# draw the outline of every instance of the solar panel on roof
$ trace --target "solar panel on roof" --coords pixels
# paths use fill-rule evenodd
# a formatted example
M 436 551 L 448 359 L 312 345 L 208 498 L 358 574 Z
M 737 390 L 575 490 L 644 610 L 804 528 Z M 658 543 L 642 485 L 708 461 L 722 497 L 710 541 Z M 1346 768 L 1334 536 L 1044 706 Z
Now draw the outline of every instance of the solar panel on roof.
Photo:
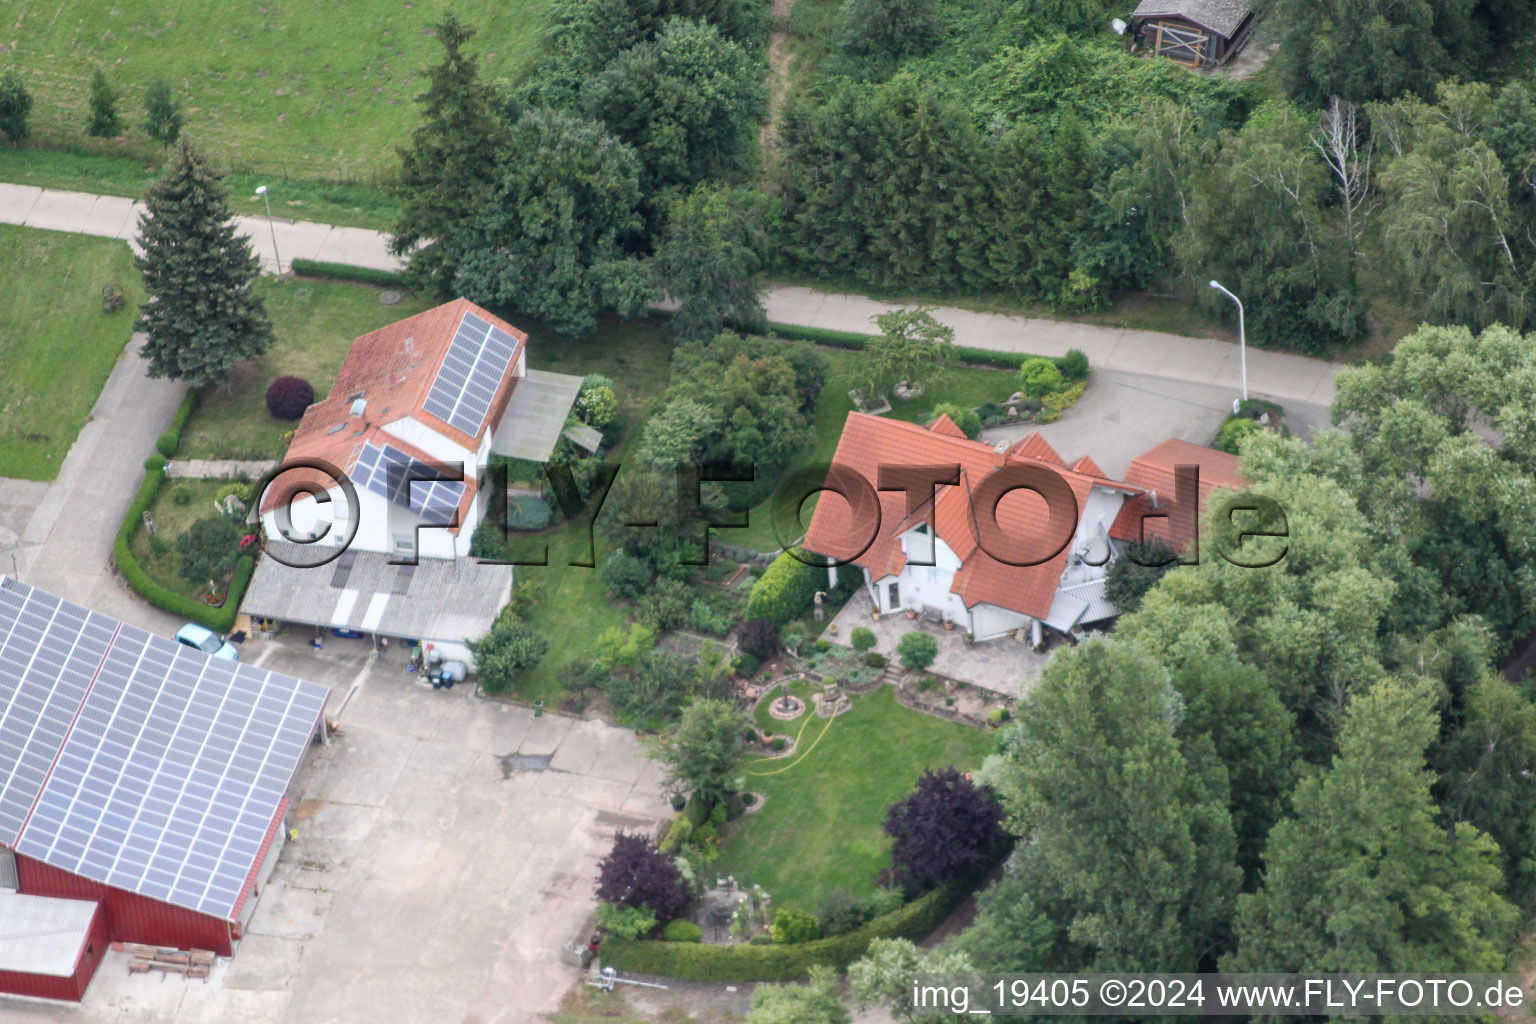
M 0 578 L 0 726 L 63 724 L 50 732 L 42 770 L 9 845 L 59 869 L 225 919 L 232 919 L 261 846 L 324 706 L 326 688 L 247 665 L 222 661 L 158 636 L 90 613 L 12 580 Z M 28 692 L 52 686 L 67 716 L 40 703 L 26 716 L 17 711 Z M 0 809 L 19 804 L 16 774 L 0 772 Z M 41 657 L 28 659 L 27 650 L 54 654 L 64 673 Z M 68 678 L 84 680 L 66 688 Z
M 425 410 L 444 422 L 472 436 L 477 435 L 484 423 L 496 391 L 507 371 L 517 347 L 517 339 L 472 313 L 466 311 L 424 403 Z
M 422 481 L 439 474 L 429 464 L 411 457 L 392 445 L 365 444 L 353 471 L 354 482 L 393 503 L 411 510 L 429 524 L 442 526 L 450 524 L 464 493 L 465 484 L 461 481 Z

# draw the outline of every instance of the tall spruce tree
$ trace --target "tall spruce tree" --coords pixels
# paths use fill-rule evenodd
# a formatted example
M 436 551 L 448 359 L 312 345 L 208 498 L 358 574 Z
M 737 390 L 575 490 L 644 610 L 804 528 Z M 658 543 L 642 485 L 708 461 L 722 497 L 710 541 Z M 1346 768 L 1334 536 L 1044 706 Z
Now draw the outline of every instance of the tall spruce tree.
M 423 72 L 428 80 L 427 90 L 416 98 L 423 116 L 408 148 L 400 148 L 401 174 L 394 191 L 403 201 L 402 213 L 391 241 L 391 252 L 408 258 L 406 277 L 411 285 L 447 297 L 452 295 L 457 268 L 456 237 L 478 213 L 484 196 L 496 177 L 496 156 L 502 149 L 503 127 L 495 115 L 493 89 L 478 80 L 478 61 L 463 49 L 476 32 L 449 13 L 435 31 L 444 51 L 443 60 Z
M 237 234 L 222 178 L 189 141 L 183 141 L 163 177 L 149 187 L 145 200 L 148 211 L 139 221 L 139 241 L 144 254 L 136 258 L 148 296 L 136 328 L 149 336 L 140 353 L 150 361 L 149 376 L 178 378 L 198 387 L 224 381 L 233 362 L 262 356 L 274 338 L 263 303 L 251 285 L 261 266 L 248 240 Z

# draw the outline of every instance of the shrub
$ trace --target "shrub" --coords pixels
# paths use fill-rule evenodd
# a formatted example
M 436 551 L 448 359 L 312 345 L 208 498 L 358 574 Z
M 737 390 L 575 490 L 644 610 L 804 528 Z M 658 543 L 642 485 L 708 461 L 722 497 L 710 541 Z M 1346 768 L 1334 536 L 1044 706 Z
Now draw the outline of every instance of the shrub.
M 601 430 L 611 422 L 617 411 L 617 402 L 613 388 L 607 384 L 588 385 L 584 383 L 574 404 L 574 413 L 581 422 L 594 429 Z
M 701 597 L 694 600 L 689 612 L 688 621 L 693 628 L 713 636 L 723 636 L 728 633 L 734 624 L 734 619 L 730 610 L 706 598 Z
M 994 709 L 988 712 L 987 719 L 990 724 L 994 726 L 1001 726 L 1008 718 L 1008 714 L 1005 709 Z
M 774 942 L 782 944 L 803 943 L 820 938 L 821 929 L 816 917 L 806 911 L 795 909 L 778 909 L 775 914 L 770 930 Z
M 1082 382 L 1053 392 L 1040 401 L 1041 408 L 1038 421 L 1042 423 L 1054 422 L 1060 419 L 1062 412 L 1080 399 L 1084 391 L 1086 384 Z
M 1041 357 L 1032 357 L 1021 364 L 1019 378 L 1022 393 L 1027 397 L 1043 400 L 1045 396 L 1061 388 L 1064 381 L 1063 374 L 1051 360 Z
M 549 641 L 527 623 L 513 619 L 499 622 L 485 636 L 469 644 L 475 658 L 475 668 L 480 680 L 480 689 L 492 694 L 508 692 L 513 689 L 519 676 L 537 666 L 548 651 Z
M 602 902 L 598 908 L 597 915 L 604 928 L 611 934 L 628 939 L 640 939 L 654 930 L 657 924 L 656 917 L 645 908 Z
M 281 376 L 272 381 L 265 393 L 265 405 L 270 414 L 277 419 L 288 421 L 296 421 L 302 418 L 304 411 L 315 402 L 315 392 L 312 386 L 306 379 L 295 376 Z
M 738 634 L 738 645 L 742 651 L 760 661 L 769 659 L 777 652 L 779 644 L 778 631 L 772 621 L 761 618 L 755 618 L 744 623 Z
M 170 542 L 166 540 L 163 536 L 157 533 L 153 533 L 148 536 L 148 540 L 149 546 L 154 555 L 158 557 L 163 557 L 169 553 L 171 549 Z
M 117 94 L 110 86 L 103 72 L 98 68 L 93 73 L 90 85 L 90 96 L 89 103 L 90 115 L 87 125 L 87 134 L 93 137 L 104 138 L 115 138 L 121 131 L 121 124 L 117 109 Z
M 180 437 L 187 421 L 197 405 L 198 400 L 196 390 L 189 390 L 180 405 L 170 427 L 157 438 L 155 445 L 158 453 L 166 459 L 172 458 L 179 444 Z
M 668 923 L 662 933 L 666 942 L 698 943 L 702 941 L 703 930 L 696 924 L 686 919 L 678 918 Z
M 656 630 L 670 630 L 682 625 L 688 618 L 690 593 L 686 584 L 674 579 L 662 578 L 638 598 L 636 605 L 636 619 Z
M 650 564 L 621 549 L 612 552 L 604 561 L 599 571 L 599 577 L 611 595 L 632 599 L 643 593 L 649 585 L 654 574 Z
M 296 258 L 289 261 L 289 268 L 293 274 L 302 277 L 348 281 L 383 287 L 398 288 L 405 286 L 403 275 L 398 272 L 334 263 Z
M 938 646 L 935 637 L 920 631 L 911 631 L 902 636 L 897 645 L 897 654 L 903 666 L 910 671 L 920 671 L 930 666 L 937 656 Z
M 240 527 L 224 516 L 211 516 L 197 521 L 175 541 L 178 563 L 178 574 L 192 584 L 219 580 L 232 571 L 237 553 L 236 548 L 242 535 Z
M 690 841 L 694 845 L 702 847 L 715 843 L 718 839 L 718 832 L 716 826 L 710 821 L 695 830 L 692 834 Z
M 767 619 L 779 626 L 783 626 L 810 606 L 816 592 L 826 580 L 825 570 L 802 562 L 796 555 L 805 556 L 801 549 L 791 549 L 778 555 L 752 586 L 745 609 L 745 619 Z
M 877 639 L 873 631 L 864 626 L 859 626 L 852 629 L 849 637 L 851 646 L 855 651 L 862 652 L 868 651 L 875 646 Z
M 1145 594 L 1174 566 L 1177 555 L 1169 545 L 1154 537 L 1148 541 L 1132 543 L 1111 563 L 1106 577 L 1105 596 L 1123 612 L 1133 612 L 1139 607 Z
M 1241 416 L 1231 416 L 1223 423 L 1216 436 L 1213 445 L 1217 449 L 1234 455 L 1239 454 L 1242 442 L 1247 438 L 1265 430 L 1256 420 Z
M 926 770 L 910 795 L 889 808 L 883 829 L 893 839 L 892 862 L 900 878 L 925 889 L 948 882 L 956 876 L 981 870 L 1005 838 L 1000 826 L 1002 811 L 986 789 L 979 788 L 952 766 L 936 772 Z
M 8 70 L 0 79 L 0 131 L 14 146 L 22 143 L 30 134 L 29 119 L 33 104 L 33 100 L 21 76 L 15 70 Z
M 759 933 L 751 936 L 747 941 L 748 945 L 761 946 L 773 945 L 773 940 L 771 935 Z
M 708 822 L 711 811 L 710 801 L 696 793 L 688 799 L 683 812 L 687 817 L 691 825 L 696 828 Z
M 660 852 L 642 835 L 617 832 L 610 853 L 599 863 L 600 875 L 596 890 L 597 899 L 618 905 L 645 908 L 655 915 L 658 921 L 669 921 L 681 915 L 688 904 L 688 894 L 682 875 L 672 858 Z
M 192 498 L 191 490 L 187 487 L 183 486 L 178 486 L 173 489 L 171 493 L 171 499 L 173 503 L 178 506 L 183 507 L 190 505 Z
M 150 473 L 163 473 L 166 463 L 166 457 L 160 454 L 152 454 L 146 458 L 143 464 L 143 468 Z
M 1088 357 L 1080 349 L 1072 348 L 1063 356 L 1057 358 L 1053 361 L 1065 380 L 1073 383 L 1086 380 L 1089 375 L 1089 364 Z
M 674 817 L 665 834 L 658 844 L 658 850 L 663 853 L 670 854 L 676 853 L 692 836 L 694 828 L 685 811 L 679 813 Z
M 760 666 L 759 659 L 751 654 L 744 653 L 737 655 L 733 661 L 734 674 L 742 678 L 749 678 L 757 672 Z
M 874 916 L 868 902 L 845 887 L 835 887 L 824 894 L 818 904 L 817 916 L 823 935 L 830 937 L 847 933 L 863 925 Z
M 937 405 L 925 419 L 930 422 L 945 414 L 963 431 L 968 438 L 974 439 L 978 436 L 982 426 L 980 415 L 974 410 L 952 403 L 942 403 Z
M 867 667 L 878 669 L 884 669 L 888 663 L 888 658 L 876 651 L 867 651 L 864 656 L 864 662 Z
M 785 748 L 786 744 L 785 738 L 781 736 L 774 736 L 769 742 L 770 749 L 776 752 L 780 752 Z
M 987 401 L 977 408 L 977 412 L 983 427 L 995 426 L 1007 421 L 1007 411 L 1004 406 L 994 401 Z

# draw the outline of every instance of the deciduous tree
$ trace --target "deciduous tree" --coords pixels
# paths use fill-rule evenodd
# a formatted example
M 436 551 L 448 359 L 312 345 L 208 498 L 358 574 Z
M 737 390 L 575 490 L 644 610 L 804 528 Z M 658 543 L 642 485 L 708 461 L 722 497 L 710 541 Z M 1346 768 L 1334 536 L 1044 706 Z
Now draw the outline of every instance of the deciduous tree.
M 498 623 L 488 634 L 471 644 L 481 688 L 489 693 L 503 693 L 512 691 L 523 675 L 537 666 L 543 659 L 549 648 L 549 641 L 528 623 L 516 619 Z
M 900 879 L 918 889 L 930 889 L 956 876 L 981 870 L 1005 838 L 999 825 L 1003 812 L 990 793 L 979 788 L 952 766 L 938 771 L 925 770 L 911 794 L 888 809 L 883 828 L 893 840 L 892 861 Z
M 681 719 L 664 745 L 654 748 L 651 756 L 666 765 L 665 785 L 673 790 L 691 792 L 712 806 L 736 789 L 736 780 L 743 754 L 743 732 L 751 725 L 746 715 L 733 700 L 696 699 L 684 709 Z
M 622 832 L 615 833 L 613 847 L 600 863 L 596 895 L 599 900 L 619 906 L 642 907 L 653 913 L 660 924 L 678 917 L 686 910 L 689 898 L 684 880 L 672 858 L 659 852 L 651 842 L 642 835 Z
M 766 255 L 767 240 L 763 222 L 767 198 L 755 190 L 705 183 L 670 204 L 653 263 L 659 290 L 680 304 L 669 325 L 674 335 L 684 341 L 709 341 L 729 325 L 755 334 L 766 331 L 766 319 L 759 277 Z

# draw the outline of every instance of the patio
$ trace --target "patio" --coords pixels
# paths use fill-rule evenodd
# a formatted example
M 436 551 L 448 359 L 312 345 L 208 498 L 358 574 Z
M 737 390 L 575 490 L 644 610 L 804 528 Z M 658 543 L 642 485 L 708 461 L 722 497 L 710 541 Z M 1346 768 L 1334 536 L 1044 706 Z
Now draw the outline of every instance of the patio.
M 910 620 L 903 615 L 884 615 L 877 621 L 872 618 L 872 603 L 868 592 L 862 588 L 837 615 L 822 636 L 832 642 L 847 646 L 852 629 L 862 626 L 873 631 L 877 639 L 874 649 L 896 662 L 896 643 L 906 633 L 918 630 L 932 634 L 938 641 L 938 655 L 927 671 L 937 675 L 959 680 L 1011 698 L 1018 698 L 1027 686 L 1039 677 L 1051 653 L 1036 654 L 1026 643 L 1007 637 L 968 645 L 961 630 L 949 631 L 918 618 Z M 833 634 L 830 625 L 838 627 Z

